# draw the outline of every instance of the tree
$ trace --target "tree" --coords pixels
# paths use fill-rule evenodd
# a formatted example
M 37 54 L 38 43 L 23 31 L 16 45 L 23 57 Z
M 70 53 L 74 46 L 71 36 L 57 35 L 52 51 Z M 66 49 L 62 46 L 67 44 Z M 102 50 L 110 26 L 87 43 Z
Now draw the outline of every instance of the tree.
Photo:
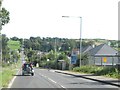
M 2 25 L 4 25 L 8 23 L 10 19 L 9 16 L 9 11 L 8 11 L 4 8 L 3 7 L 0 13 L 1 21 L 2 21 Z
M 2 30 L 2 26 L 8 23 L 9 23 L 10 19 L 9 15 L 9 11 L 7 11 L 3 6 L 1 10 L 2 0 L 0 0 L 0 21 L 3 21 L 1 22 L 0 23 L 0 30 Z
M 89 56 L 91 56 L 87 53 L 82 53 L 81 56 L 81 65 L 88 65 L 89 64 L 89 60 L 88 62 L 89 59 Z M 75 66 L 79 66 L 80 62 L 80 54 L 78 54 L 77 58 L 78 56 L 77 63 L 76 62 Z
M 5 62 L 7 62 L 9 58 L 9 49 L 7 45 L 7 41 L 10 40 L 6 37 L 7 36 L 3 34 L 2 37 L 2 60 Z
M 24 42 L 24 48 L 30 49 L 31 47 L 31 43 L 29 39 L 25 39 Z
M 92 46 L 93 44 L 94 46 L 94 41 L 92 40 L 87 43 Z
M 6 41 L 7 40 L 5 35 L 1 35 L 2 26 L 6 24 L 9 22 L 10 18 L 9 18 L 9 12 L 5 8 L 3 8 L 1 10 L 2 2 L 3 0 L 0 0 L 0 42 L 2 42 L 2 46 L 1 46 L 1 44 L 0 44 L 0 57 L 1 57 L 1 53 L 2 53 L 2 57 L 4 58 L 2 60 L 5 60 L 6 61 L 9 58 L 9 54 L 8 53 L 9 53 L 9 50 L 8 51 L 7 42 Z M 2 40 L 5 39 L 5 41 Z M 3 38 L 1 39 L 1 37 Z M 3 46 L 3 47 L 2 47 Z
M 2 0 L 0 0 L 0 7 L 1 9 L 2 1 Z
M 29 51 L 27 54 L 28 59 L 31 59 L 34 53 L 33 51 Z
M 4 8 L 3 7 L 1 11 L 0 9 L 0 18 L 2 22 L 1 23 L 2 26 L 8 23 L 10 19 L 9 16 L 9 12 Z M 1 28 L 2 28 L 2 27 L 1 26 Z
M 10 38 L 11 40 L 18 41 L 20 39 L 17 37 L 14 37 Z

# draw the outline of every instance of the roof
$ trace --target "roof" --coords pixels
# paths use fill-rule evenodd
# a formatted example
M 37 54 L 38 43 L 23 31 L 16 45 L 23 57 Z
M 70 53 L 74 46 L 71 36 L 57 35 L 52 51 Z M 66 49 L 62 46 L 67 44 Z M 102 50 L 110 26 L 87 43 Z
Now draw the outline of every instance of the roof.
M 95 56 L 114 56 L 118 54 L 118 51 L 114 49 L 106 44 L 102 44 L 97 46 L 96 47 L 88 51 L 90 54 L 90 55 Z
M 85 53 L 92 49 L 93 49 L 93 47 L 89 45 L 90 46 L 87 46 L 82 49 L 82 53 Z

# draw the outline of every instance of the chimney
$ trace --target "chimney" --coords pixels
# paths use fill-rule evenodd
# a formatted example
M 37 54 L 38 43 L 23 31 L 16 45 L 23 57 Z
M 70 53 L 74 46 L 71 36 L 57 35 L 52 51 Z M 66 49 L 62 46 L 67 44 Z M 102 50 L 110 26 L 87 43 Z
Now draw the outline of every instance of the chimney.
M 110 40 L 109 42 L 108 40 L 108 46 L 112 45 L 111 44 Z
M 93 44 L 92 47 L 95 48 L 95 44 Z

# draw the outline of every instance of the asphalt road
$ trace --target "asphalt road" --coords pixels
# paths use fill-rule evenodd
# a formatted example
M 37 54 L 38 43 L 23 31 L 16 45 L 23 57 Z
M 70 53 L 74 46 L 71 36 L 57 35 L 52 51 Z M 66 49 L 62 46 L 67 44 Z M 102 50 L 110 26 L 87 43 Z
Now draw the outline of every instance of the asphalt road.
M 16 77 L 11 87 L 12 88 L 118 88 L 115 86 L 109 85 L 107 84 L 94 81 L 78 77 L 76 77 L 69 75 L 58 73 L 54 72 L 54 70 L 50 70 L 50 71 L 43 69 L 35 69 L 35 75 L 33 76 L 28 76 L 30 75 L 22 76 L 21 74 L 21 70 L 18 75 L 15 75 Z

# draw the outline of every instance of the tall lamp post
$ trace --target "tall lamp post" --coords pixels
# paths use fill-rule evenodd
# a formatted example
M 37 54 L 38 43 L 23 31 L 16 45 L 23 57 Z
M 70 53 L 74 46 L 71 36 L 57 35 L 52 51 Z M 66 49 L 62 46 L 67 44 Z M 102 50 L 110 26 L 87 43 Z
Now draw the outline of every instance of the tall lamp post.
M 64 18 L 71 18 L 71 17 L 75 18 L 79 18 L 80 20 L 80 52 L 79 50 L 80 54 L 80 61 L 79 65 L 81 68 L 81 61 L 82 49 L 82 17 L 69 16 L 61 16 Z
M 57 58 L 57 44 L 56 46 L 57 42 L 56 40 L 57 38 L 55 36 L 55 48 L 54 46 L 55 54 L 55 59 L 57 63 L 56 62 L 56 70 L 58 66 L 57 65 L 58 65 Z

